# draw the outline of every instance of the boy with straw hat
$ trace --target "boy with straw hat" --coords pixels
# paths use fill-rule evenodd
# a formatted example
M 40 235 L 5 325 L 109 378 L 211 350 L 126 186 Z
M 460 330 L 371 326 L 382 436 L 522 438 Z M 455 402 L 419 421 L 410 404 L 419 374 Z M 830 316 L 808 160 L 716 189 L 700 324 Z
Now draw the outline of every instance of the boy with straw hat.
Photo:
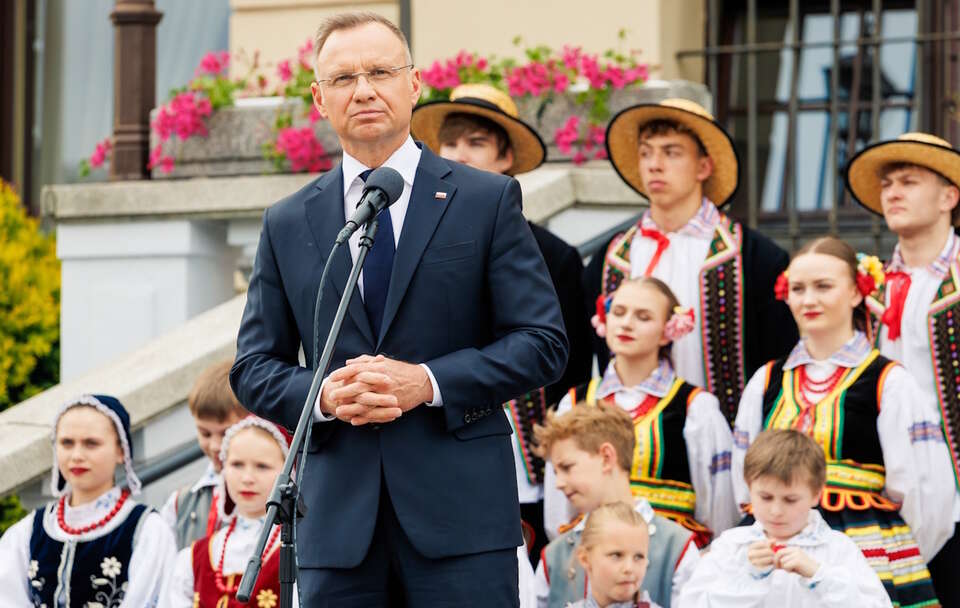
M 555 405 L 569 388 L 589 380 L 592 370 L 591 330 L 580 279 L 583 269 L 581 258 L 576 250 L 554 234 L 532 222 L 528 222 L 545 261 L 559 300 L 570 346 L 570 354 L 564 375 L 555 383 L 508 402 L 505 406 L 515 434 L 514 449 L 522 519 L 533 527 L 534 539 L 532 555 L 537 556 L 546 542 L 543 526 L 543 485 L 544 463 L 532 450 L 533 424 L 542 424 L 546 407 Z M 546 160 L 546 148 L 537 131 L 518 118 L 517 106 L 508 95 L 492 86 L 483 84 L 463 84 L 451 91 L 450 100 L 427 103 L 415 108 L 411 121 L 411 134 L 443 158 L 463 163 L 479 169 L 513 176 L 533 170 Z
M 960 321 L 960 241 L 953 228 L 960 223 L 960 153 L 946 141 L 927 133 L 906 133 L 894 140 L 879 142 L 864 149 L 851 160 L 845 174 L 847 186 L 857 202 L 872 212 L 883 215 L 889 229 L 899 238 L 886 269 L 886 282 L 866 300 L 878 348 L 884 356 L 901 362 L 915 377 L 922 390 L 928 391 L 938 402 L 955 477 L 960 472 L 960 360 L 955 341 L 955 323 Z M 938 597 L 944 606 L 960 606 L 960 581 L 956 576 L 956 565 L 960 560 L 959 524 L 954 535 L 928 565 Z M 960 521 L 960 498 L 958 494 L 950 515 L 955 522 Z
M 601 305 L 626 277 L 652 276 L 666 282 L 684 305 L 693 306 L 696 330 L 672 345 L 678 375 L 716 395 L 725 418 L 732 424 L 746 377 L 768 360 L 785 356 L 798 339 L 788 308 L 775 299 L 773 289 L 777 277 L 790 261 L 786 253 L 766 237 L 729 218 L 719 210 L 733 195 L 738 185 L 738 160 L 731 138 L 703 107 L 687 99 L 668 99 L 659 103 L 635 105 L 620 112 L 611 120 L 606 134 L 608 157 L 623 181 L 650 201 L 650 206 L 636 225 L 611 240 L 603 255 L 594 256 L 584 275 L 586 293 Z M 602 370 L 606 363 L 606 349 L 596 344 Z

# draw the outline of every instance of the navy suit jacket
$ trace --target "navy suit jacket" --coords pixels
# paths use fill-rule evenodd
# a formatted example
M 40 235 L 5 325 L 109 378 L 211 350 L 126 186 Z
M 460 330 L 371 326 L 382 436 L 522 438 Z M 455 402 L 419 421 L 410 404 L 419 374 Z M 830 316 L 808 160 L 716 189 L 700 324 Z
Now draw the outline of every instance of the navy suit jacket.
M 301 492 L 310 511 L 297 529 L 300 567 L 355 567 L 367 553 L 378 512 L 382 478 L 405 534 L 424 556 L 436 558 L 516 547 L 522 542 L 510 431 L 501 404 L 514 396 L 556 381 L 564 371 L 568 350 L 560 308 L 540 252 L 521 211 L 521 192 L 516 180 L 444 160 L 423 147 L 398 245 L 380 335 L 373 336 L 360 295 L 352 297 L 330 370 L 361 354 L 378 354 L 413 363 L 426 363 L 434 374 L 444 401 L 440 408 L 421 405 L 388 424 L 354 427 L 338 420 L 314 424 Z M 338 167 L 266 210 L 237 344 L 237 355 L 230 381 L 240 401 L 254 413 L 292 429 L 296 426 L 313 374 L 298 365 L 298 350 L 302 342 L 310 368 L 317 354 L 312 352 L 314 302 L 324 261 L 344 220 L 342 170 Z M 319 315 L 321 349 L 352 266 L 347 245 L 339 247 L 325 289 Z

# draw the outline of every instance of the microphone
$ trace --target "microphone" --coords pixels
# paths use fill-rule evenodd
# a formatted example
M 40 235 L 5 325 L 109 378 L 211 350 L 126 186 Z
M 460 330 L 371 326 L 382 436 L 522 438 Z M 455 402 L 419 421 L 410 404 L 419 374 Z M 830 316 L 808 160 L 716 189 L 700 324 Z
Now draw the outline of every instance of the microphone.
M 371 172 L 365 183 L 362 195 L 356 209 L 336 238 L 336 244 L 340 245 L 345 241 L 364 224 L 368 222 L 380 212 L 396 202 L 403 192 L 404 182 L 402 177 L 396 170 L 389 167 L 379 167 Z

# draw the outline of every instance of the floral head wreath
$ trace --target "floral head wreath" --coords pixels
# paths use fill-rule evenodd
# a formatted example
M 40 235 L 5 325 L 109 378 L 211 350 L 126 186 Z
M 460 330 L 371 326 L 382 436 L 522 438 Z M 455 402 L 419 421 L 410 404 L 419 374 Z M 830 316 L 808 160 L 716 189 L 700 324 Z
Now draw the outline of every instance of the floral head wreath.
M 664 329 L 664 336 L 672 342 L 676 341 L 693 331 L 695 327 L 695 313 L 691 307 L 676 306 Z M 606 332 L 606 315 L 609 311 L 613 296 L 605 296 L 601 294 L 596 300 L 596 310 L 591 319 L 591 323 L 599 337 L 605 338 Z
M 856 258 L 858 262 L 856 276 L 856 285 L 859 292 L 864 297 L 872 293 L 885 282 L 885 275 L 882 262 L 875 256 L 857 253 Z M 785 270 L 777 277 L 774 288 L 775 297 L 779 300 L 787 300 L 789 287 L 788 272 Z

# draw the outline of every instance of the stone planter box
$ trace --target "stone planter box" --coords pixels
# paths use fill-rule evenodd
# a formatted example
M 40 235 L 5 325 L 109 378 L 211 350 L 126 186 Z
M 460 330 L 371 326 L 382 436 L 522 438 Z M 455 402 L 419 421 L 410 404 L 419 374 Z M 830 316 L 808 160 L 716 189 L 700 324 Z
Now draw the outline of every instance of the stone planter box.
M 155 168 L 151 174 L 154 179 L 209 176 L 250 175 L 276 173 L 276 168 L 263 157 L 262 145 L 273 138 L 272 128 L 277 117 L 282 111 L 294 115 L 294 125 L 300 127 L 309 125 L 305 105 L 300 99 L 267 98 L 260 100 L 243 100 L 236 106 L 217 111 L 208 120 L 209 135 L 205 138 L 195 137 L 185 142 L 172 138 L 163 144 L 164 153 L 173 156 L 176 162 L 172 173 L 166 174 Z M 570 157 L 561 153 L 554 144 L 554 134 L 573 113 L 586 120 L 587 109 L 577 104 L 575 92 L 557 96 L 543 107 L 540 99 L 527 98 L 518 100 L 521 117 L 536 128 L 548 146 L 548 160 L 553 161 L 569 161 Z M 703 84 L 679 81 L 650 81 L 641 87 L 612 91 L 608 103 L 612 115 L 631 105 L 674 97 L 688 98 L 712 109 L 712 96 Z M 338 162 L 341 150 L 336 136 L 328 122 L 320 120 L 313 126 L 318 138 L 330 155 L 332 162 Z M 151 149 L 159 143 L 155 135 L 151 134 Z

